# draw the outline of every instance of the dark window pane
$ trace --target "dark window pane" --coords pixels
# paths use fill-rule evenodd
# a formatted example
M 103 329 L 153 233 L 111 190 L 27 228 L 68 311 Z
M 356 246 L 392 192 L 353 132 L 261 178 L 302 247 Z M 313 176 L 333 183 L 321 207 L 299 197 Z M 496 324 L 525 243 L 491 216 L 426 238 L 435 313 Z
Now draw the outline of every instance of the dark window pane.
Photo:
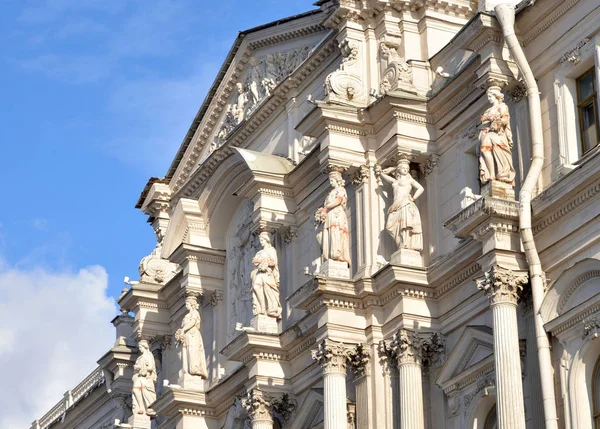
M 594 105 L 594 101 L 591 101 L 591 102 L 583 106 L 582 105 L 581 112 L 582 116 L 583 128 L 585 129 L 589 127 L 593 124 L 595 123 L 594 110 L 595 112 Z
M 579 79 L 579 101 L 583 100 L 590 96 L 594 91 L 594 73 L 590 72 L 585 75 Z
M 597 131 L 596 124 L 594 124 L 588 128 L 584 131 L 583 139 L 584 147 L 584 152 L 586 152 L 593 148 L 598 144 L 597 135 Z

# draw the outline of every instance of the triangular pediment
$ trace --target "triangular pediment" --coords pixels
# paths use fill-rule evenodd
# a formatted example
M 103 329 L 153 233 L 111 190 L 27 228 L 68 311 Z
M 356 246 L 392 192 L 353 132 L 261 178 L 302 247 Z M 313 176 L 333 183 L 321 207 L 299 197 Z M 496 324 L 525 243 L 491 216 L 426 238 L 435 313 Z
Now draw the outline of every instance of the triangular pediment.
M 235 42 L 205 100 L 191 126 L 167 175 L 171 179 L 176 191 L 184 186 L 193 171 L 217 149 L 222 146 L 236 130 L 253 117 L 268 120 L 272 109 L 262 109 L 276 98 L 279 104 L 290 89 L 302 83 L 317 65 L 312 63 L 317 56 L 321 62 L 326 57 L 317 52 L 331 31 L 322 25 L 323 14 L 319 9 L 241 32 Z
M 478 368 L 493 357 L 493 332 L 491 327 L 479 325 L 474 326 L 467 326 L 456 344 L 453 348 L 436 381 L 438 385 L 444 388 L 449 384 L 456 382 L 463 375 L 470 373 L 472 369 Z

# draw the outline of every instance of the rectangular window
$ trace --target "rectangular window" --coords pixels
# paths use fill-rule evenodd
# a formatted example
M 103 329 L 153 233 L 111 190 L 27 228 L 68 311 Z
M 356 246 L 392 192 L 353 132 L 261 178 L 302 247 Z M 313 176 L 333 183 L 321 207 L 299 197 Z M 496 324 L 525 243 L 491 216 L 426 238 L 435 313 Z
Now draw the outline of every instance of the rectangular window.
M 600 131 L 598 121 L 598 112 L 596 99 L 595 74 L 593 68 L 577 79 L 577 89 L 578 111 L 580 130 L 582 149 L 582 153 L 585 153 L 598 145 L 600 138 Z

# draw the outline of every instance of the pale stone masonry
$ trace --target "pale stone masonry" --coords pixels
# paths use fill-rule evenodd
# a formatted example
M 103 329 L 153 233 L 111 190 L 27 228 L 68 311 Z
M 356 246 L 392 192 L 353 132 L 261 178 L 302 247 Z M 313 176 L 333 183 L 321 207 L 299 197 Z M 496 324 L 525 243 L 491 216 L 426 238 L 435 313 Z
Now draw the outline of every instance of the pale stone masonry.
M 492 429 L 599 429 L 600 425 L 600 152 L 598 145 L 600 89 L 600 9 L 596 0 L 543 0 L 503 6 L 503 1 L 319 0 L 315 10 L 241 32 L 189 130 L 166 175 L 149 181 L 136 205 L 148 216 L 158 243 L 140 263 L 138 280 L 130 281 L 118 300 L 122 313 L 113 320 L 117 341 L 98 361 L 98 368 L 32 425 L 32 429 L 151 429 Z

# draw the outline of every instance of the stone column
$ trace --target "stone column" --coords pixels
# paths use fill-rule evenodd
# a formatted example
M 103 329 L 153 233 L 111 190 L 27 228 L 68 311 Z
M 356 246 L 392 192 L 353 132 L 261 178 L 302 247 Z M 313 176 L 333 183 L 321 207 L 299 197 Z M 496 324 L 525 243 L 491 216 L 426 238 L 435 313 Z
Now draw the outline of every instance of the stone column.
M 525 429 L 525 420 L 520 352 L 517 321 L 517 303 L 519 293 L 527 282 L 527 274 L 519 274 L 499 266 L 492 266 L 482 278 L 476 280 L 477 286 L 488 295 L 492 311 L 493 321 L 494 350 L 496 377 L 498 429 Z
M 248 392 L 247 396 L 242 403 L 248 414 L 252 425 L 252 429 L 273 429 L 272 406 L 272 398 L 266 393 L 258 389 L 253 389 Z
M 386 428 L 395 429 L 399 429 L 399 421 L 398 390 L 399 386 L 398 375 L 398 368 L 395 356 L 388 341 L 380 341 L 378 349 L 380 360 L 382 366 L 385 383 L 385 394 Z
M 370 360 L 370 353 L 364 344 L 358 344 L 355 349 L 350 352 L 348 356 L 348 363 L 355 376 L 356 404 L 356 420 L 357 428 L 366 429 L 372 428 L 371 401 Z
M 396 334 L 395 334 L 390 345 L 395 354 L 398 366 L 400 419 L 400 429 L 424 429 L 424 409 L 423 402 L 421 340 L 415 332 L 402 329 Z
M 346 369 L 347 351 L 342 344 L 338 344 L 325 340 L 319 344 L 317 350 L 312 350 L 312 356 L 321 366 L 323 370 L 324 386 L 324 429 L 347 429 L 346 384 Z

